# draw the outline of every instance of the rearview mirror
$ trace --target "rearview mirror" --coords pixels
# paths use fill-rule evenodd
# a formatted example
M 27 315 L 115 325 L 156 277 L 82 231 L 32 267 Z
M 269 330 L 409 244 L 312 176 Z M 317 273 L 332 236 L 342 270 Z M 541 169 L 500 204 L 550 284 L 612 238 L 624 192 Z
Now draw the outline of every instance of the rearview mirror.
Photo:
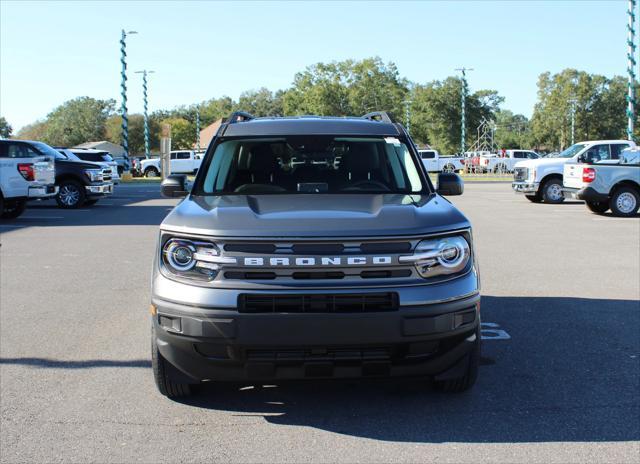
M 440 173 L 438 176 L 438 182 L 437 193 L 444 196 L 451 196 L 462 195 L 464 190 L 464 183 L 462 179 L 458 174 L 452 173 Z
M 168 198 L 185 197 L 188 193 L 186 185 L 187 181 L 187 176 L 183 174 L 177 174 L 173 175 L 169 175 L 166 179 L 162 181 L 161 186 L 161 195 Z

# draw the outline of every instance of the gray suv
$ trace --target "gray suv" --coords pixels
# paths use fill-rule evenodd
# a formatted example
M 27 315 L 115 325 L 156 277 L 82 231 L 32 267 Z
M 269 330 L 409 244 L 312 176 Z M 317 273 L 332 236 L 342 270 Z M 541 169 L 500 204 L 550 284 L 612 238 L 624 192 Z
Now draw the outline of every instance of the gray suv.
M 441 173 L 436 190 L 423 168 L 417 150 L 404 128 L 382 112 L 351 118 L 310 117 L 256 118 L 246 113 L 234 113 L 213 138 L 190 192 L 184 175 L 169 176 L 162 184 L 163 196 L 184 198 L 161 224 L 152 277 L 152 366 L 159 392 L 171 398 L 190 394 L 192 385 L 209 381 L 275 381 L 287 379 L 349 378 L 391 376 L 429 376 L 442 391 L 463 391 L 476 381 L 480 351 L 480 283 L 469 220 L 441 195 L 461 195 L 463 183 L 457 174 Z

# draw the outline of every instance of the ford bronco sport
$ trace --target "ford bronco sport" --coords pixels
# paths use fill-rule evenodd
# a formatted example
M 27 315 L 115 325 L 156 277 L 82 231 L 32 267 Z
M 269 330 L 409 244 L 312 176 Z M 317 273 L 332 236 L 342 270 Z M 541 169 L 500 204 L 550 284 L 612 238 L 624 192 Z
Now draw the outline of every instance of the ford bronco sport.
M 276 381 L 286 379 L 397 376 L 429 376 L 442 391 L 463 391 L 476 381 L 480 351 L 480 316 L 479 273 L 474 255 L 471 227 L 466 217 L 441 195 L 461 195 L 463 182 L 455 173 L 441 173 L 436 191 L 406 130 L 381 111 L 358 118 L 299 117 L 255 118 L 246 113 L 234 113 L 213 138 L 190 192 L 184 175 L 169 176 L 162 184 L 163 196 L 184 198 L 162 222 L 152 275 L 152 367 L 158 390 L 169 398 L 190 394 L 191 385 L 207 381 Z

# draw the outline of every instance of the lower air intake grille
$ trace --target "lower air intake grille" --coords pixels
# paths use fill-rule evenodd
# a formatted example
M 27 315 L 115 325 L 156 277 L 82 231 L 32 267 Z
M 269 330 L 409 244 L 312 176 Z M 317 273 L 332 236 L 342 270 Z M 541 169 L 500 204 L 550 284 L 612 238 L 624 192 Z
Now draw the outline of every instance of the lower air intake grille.
M 243 294 L 239 296 L 239 313 L 272 313 L 276 312 L 297 313 L 348 313 L 394 311 L 398 310 L 398 297 L 396 293 L 368 293 L 366 294 L 329 294 L 307 295 L 277 295 L 255 294 Z

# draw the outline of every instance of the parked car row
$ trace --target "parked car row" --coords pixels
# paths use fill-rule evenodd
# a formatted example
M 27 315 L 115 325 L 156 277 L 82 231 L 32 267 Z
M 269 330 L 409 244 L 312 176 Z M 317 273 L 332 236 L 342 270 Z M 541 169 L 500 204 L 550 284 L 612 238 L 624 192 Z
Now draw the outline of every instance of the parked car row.
M 98 200 L 113 193 L 113 167 L 103 154 L 100 162 L 85 161 L 76 155 L 75 151 L 62 148 L 57 150 L 42 142 L 21 140 L 0 140 L 0 216 L 5 219 L 17 218 L 25 211 L 28 201 L 54 198 L 61 208 L 71 209 L 95 204 Z M 82 153 L 80 154 L 94 156 L 96 153 Z M 115 171 L 117 175 L 117 165 Z
M 563 202 L 567 197 L 584 200 L 589 210 L 598 214 L 602 214 L 609 210 L 616 216 L 635 216 L 640 208 L 640 150 L 633 141 L 623 140 L 598 140 L 581 142 L 573 145 L 555 156 L 520 162 L 515 165 L 512 187 L 515 192 L 524 194 L 528 200 L 535 203 L 542 202 L 554 204 Z

